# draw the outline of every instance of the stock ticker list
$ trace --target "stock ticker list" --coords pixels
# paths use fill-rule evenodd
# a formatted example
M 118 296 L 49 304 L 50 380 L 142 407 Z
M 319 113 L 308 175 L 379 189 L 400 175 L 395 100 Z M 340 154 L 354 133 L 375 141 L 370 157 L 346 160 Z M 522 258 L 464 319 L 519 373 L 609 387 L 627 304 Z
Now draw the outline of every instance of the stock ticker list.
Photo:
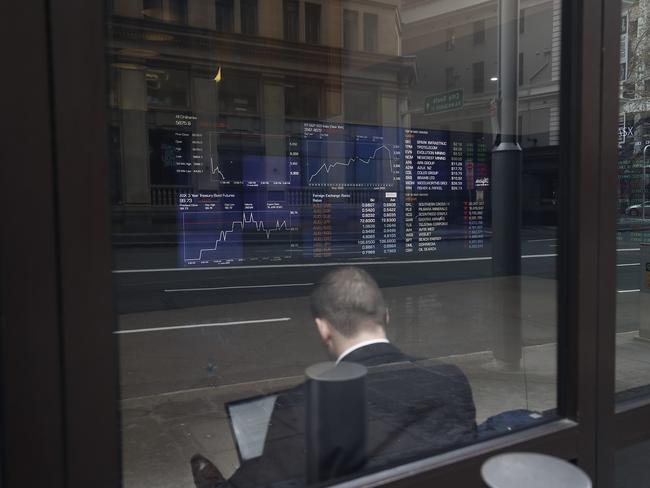
M 349 262 L 431 257 L 482 249 L 485 241 L 485 218 L 489 209 L 489 152 L 482 134 L 318 122 L 288 122 L 284 134 L 238 134 L 226 128 L 204 124 L 194 115 L 178 115 L 176 127 L 156 131 L 153 153 L 176 176 L 175 197 L 178 232 L 178 264 L 185 267 L 272 264 L 330 261 Z

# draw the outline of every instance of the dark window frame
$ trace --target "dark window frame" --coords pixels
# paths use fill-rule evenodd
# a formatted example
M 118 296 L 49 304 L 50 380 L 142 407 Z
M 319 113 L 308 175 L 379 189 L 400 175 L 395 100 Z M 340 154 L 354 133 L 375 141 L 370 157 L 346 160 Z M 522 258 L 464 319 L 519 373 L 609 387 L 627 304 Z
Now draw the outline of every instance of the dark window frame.
M 259 31 L 259 0 L 240 0 L 240 17 L 241 33 L 250 36 L 257 36 Z
M 307 44 L 318 45 L 322 42 L 321 36 L 322 26 L 322 7 L 320 4 L 311 2 L 304 2 L 305 16 L 305 41 Z
M 104 69 L 104 22 L 101 3 L 71 0 L 65 3 L 7 4 L 0 28 L 0 52 L 16 74 L 0 81 L 4 92 L 17 95 L 6 100 L 13 137 L 5 155 L 26 163 L 1 168 L 3 180 L 14 182 L 3 191 L 4 202 L 20 201 L 27 194 L 32 195 L 32 203 L 50 211 L 39 213 L 39 223 L 15 234 L 2 249 L 2 347 L 3 480 L 9 484 L 77 488 L 92 486 L 119 486 L 120 473 L 116 340 L 113 325 L 107 158 Z M 462 486 L 478 482 L 481 461 L 503 450 L 534 450 L 576 461 L 600 487 L 612 486 L 614 447 L 650 437 L 650 398 L 614 405 L 616 216 L 616 166 L 610 163 L 617 158 L 616 131 L 619 108 L 610 99 L 618 93 L 620 22 L 602 22 L 620 15 L 620 0 L 564 0 L 561 96 L 561 196 L 564 205 L 558 243 L 559 377 L 565 379 L 558 384 L 559 412 L 565 419 L 339 484 L 350 488 L 375 483 L 397 486 Z M 34 443 L 51 454 L 39 460 L 39 469 L 34 471 L 32 450 Z M 22 167 L 39 174 L 39 192 L 35 192 L 32 177 L 18 178 Z M 26 125 L 14 122 L 27 111 L 44 115 Z M 35 282 L 49 283 L 48 293 L 34 297 L 32 293 Z M 36 261 L 31 253 L 36 241 L 47 246 Z M 7 260 L 10 250 L 26 256 L 28 267 L 18 259 Z M 40 159 L 21 149 L 32 146 L 36 138 Z M 18 223 L 3 204 L 5 223 Z M 24 39 L 21 50 L 14 50 L 14 38 Z M 30 402 L 30 393 L 38 392 L 41 402 Z M 39 314 L 24 313 L 37 308 Z M 44 399 L 49 408 L 40 408 Z
M 475 94 L 480 94 L 485 92 L 485 61 L 479 61 L 472 64 L 472 92 Z
M 215 28 L 218 33 L 230 33 L 234 32 L 234 0 L 215 0 Z
M 379 19 L 376 13 L 363 12 L 363 50 L 367 52 L 378 52 L 379 48 Z M 374 29 L 374 32 L 369 32 L 370 28 Z
M 283 0 L 283 33 L 285 41 L 294 42 L 298 42 L 300 37 L 300 25 L 299 18 L 300 4 L 299 0 Z
M 343 48 L 350 50 L 358 50 L 359 46 L 359 12 L 355 10 L 343 9 Z M 354 28 L 352 33 L 349 34 L 355 34 L 352 36 L 347 35 L 348 31 L 347 27 L 352 21 L 354 24 Z M 348 17 L 354 17 L 354 19 L 348 19 Z
M 485 19 L 480 19 L 473 22 L 473 45 L 476 46 L 485 44 L 486 36 L 486 23 Z
M 452 27 L 450 27 L 446 29 L 445 34 L 445 50 L 448 51 L 453 51 L 455 48 L 455 29 Z
M 454 67 L 445 67 L 445 91 L 449 91 L 456 88 L 457 75 Z

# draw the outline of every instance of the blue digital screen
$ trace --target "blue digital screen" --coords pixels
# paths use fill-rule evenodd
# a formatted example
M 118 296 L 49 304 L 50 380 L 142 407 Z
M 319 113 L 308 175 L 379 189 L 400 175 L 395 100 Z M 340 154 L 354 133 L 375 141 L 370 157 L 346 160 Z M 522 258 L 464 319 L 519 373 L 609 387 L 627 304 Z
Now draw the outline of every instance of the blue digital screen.
M 456 250 L 482 249 L 486 235 L 485 224 L 489 213 L 490 153 L 483 134 L 465 133 L 413 128 L 408 129 L 326 122 L 290 122 L 282 134 L 233 134 L 225 130 L 202 130 L 197 123 L 178 130 L 156 131 L 156 142 L 165 158 L 164 175 L 174 172 L 177 178 L 178 265 L 184 267 L 275 264 L 336 261 L 353 262 L 443 256 Z

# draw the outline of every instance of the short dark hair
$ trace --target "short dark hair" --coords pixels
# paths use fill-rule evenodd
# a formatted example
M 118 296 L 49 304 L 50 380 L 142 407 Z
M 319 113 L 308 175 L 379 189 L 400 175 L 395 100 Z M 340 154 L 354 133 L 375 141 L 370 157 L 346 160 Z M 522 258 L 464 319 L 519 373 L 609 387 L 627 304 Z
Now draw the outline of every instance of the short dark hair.
M 326 319 L 338 332 L 347 337 L 354 336 L 364 328 L 380 326 L 385 328 L 387 319 L 387 308 L 382 294 L 376 282 L 369 273 L 360 268 L 350 266 L 339 268 L 327 274 L 317 285 L 310 298 L 311 311 L 314 318 Z

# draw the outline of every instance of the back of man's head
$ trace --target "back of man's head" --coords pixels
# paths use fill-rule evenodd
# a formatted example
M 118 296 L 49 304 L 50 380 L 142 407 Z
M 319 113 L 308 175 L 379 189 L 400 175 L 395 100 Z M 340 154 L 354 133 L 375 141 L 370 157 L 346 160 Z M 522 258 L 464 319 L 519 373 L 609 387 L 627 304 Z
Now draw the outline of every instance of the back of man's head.
M 364 270 L 356 267 L 343 267 L 327 274 L 318 285 L 310 297 L 312 315 L 316 318 L 327 320 L 340 334 L 346 337 L 352 337 L 365 330 L 379 327 L 382 328 L 386 326 L 387 318 L 387 309 L 381 292 L 375 280 Z

